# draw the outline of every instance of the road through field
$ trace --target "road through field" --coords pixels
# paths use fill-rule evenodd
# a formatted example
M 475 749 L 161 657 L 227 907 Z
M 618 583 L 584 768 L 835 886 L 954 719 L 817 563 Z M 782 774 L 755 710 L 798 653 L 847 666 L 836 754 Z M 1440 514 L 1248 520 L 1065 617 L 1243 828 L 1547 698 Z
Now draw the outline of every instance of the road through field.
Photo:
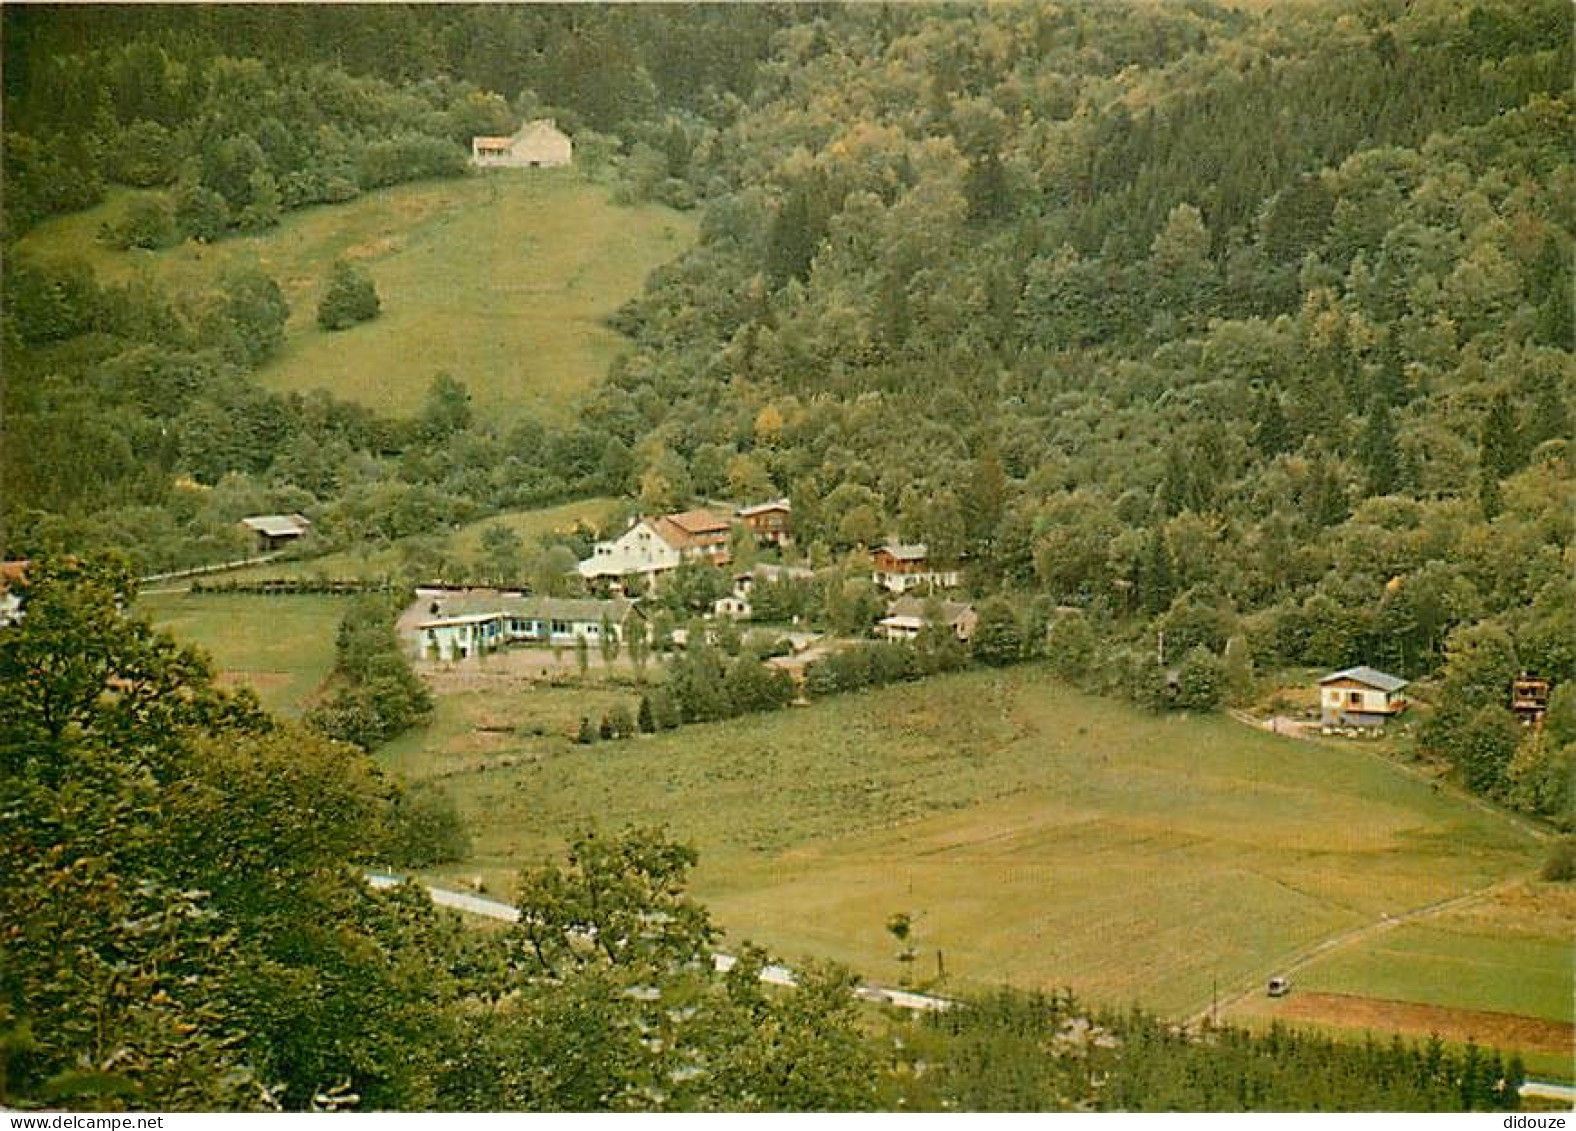
M 1414 922 L 1477 903 L 1497 894 L 1509 891 L 1526 882 L 1528 877 L 1522 876 L 1483 887 L 1468 893 L 1416 908 L 1398 915 L 1385 915 L 1379 920 L 1329 937 L 1296 953 L 1253 982 L 1222 1000 L 1214 1001 L 1193 1014 L 1188 1021 L 1189 1026 L 1200 1025 L 1259 991 L 1269 976 L 1289 977 L 1330 952 L 1359 943 L 1407 923 Z

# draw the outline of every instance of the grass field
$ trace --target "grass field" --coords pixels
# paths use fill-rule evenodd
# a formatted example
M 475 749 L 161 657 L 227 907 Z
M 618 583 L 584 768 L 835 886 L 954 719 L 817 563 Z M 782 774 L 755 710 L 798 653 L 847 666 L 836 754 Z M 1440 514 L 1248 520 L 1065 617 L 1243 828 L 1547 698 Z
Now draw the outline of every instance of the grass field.
M 639 292 L 649 271 L 681 254 L 694 238 L 696 220 L 658 205 L 614 206 L 605 192 L 569 170 L 496 170 L 485 176 L 404 185 L 368 194 L 352 202 L 290 213 L 277 229 L 207 247 L 189 243 L 159 252 L 114 252 L 94 242 L 100 224 L 117 216 L 134 193 L 118 191 L 99 207 L 43 223 L 21 241 L 19 250 L 44 257 L 81 256 L 106 280 L 123 280 L 144 271 L 176 290 L 209 285 L 230 261 L 254 261 L 279 282 L 293 308 L 283 351 L 258 374 L 264 385 L 285 391 L 323 388 L 381 410 L 404 415 L 419 406 L 430 379 L 442 370 L 466 382 L 480 411 L 556 413 L 603 374 L 623 342 L 602 320 Z M 373 322 L 330 335 L 317 329 L 314 313 L 332 261 L 340 256 L 357 261 L 372 274 L 382 301 L 382 314 Z
M 172 633 L 181 643 L 197 646 L 211 655 L 224 683 L 252 686 L 266 708 L 287 715 L 300 715 L 333 667 L 335 634 L 346 604 L 344 598 L 325 596 L 265 597 L 243 594 L 152 593 L 138 599 L 138 610 L 157 626 Z
M 924 975 L 943 950 L 950 988 L 1006 981 L 1028 986 L 1069 985 L 1098 1000 L 1182 1012 L 1208 1003 L 1212 986 L 1248 985 L 1285 956 L 1334 933 L 1530 871 L 1539 857 L 1532 839 L 1512 825 L 1350 748 L 1280 739 L 1219 718 L 1156 717 L 1070 691 L 1038 671 L 972 673 L 624 743 L 575 748 L 560 737 L 524 737 L 497 729 L 583 712 L 559 699 L 534 705 L 527 694 L 446 703 L 432 732 L 384 753 L 385 760 L 410 775 L 439 774 L 472 823 L 478 853 L 450 875 L 478 875 L 504 895 L 521 861 L 558 852 L 577 822 L 664 824 L 701 850 L 695 889 L 734 938 L 753 937 L 791 960 L 815 954 L 846 960 L 872 979 L 894 981 L 899 973 L 884 921 L 896 910 L 915 914 Z M 1526 937 L 1493 955 L 1494 976 L 1518 983 L 1504 993 L 1570 1012 L 1546 977 L 1521 972 L 1543 944 Z M 465 721 L 478 711 L 492 719 L 485 733 Z M 488 763 L 475 762 L 475 743 L 485 744 Z
M 1530 881 L 1497 891 L 1482 900 L 1377 934 L 1319 957 L 1297 975 L 1293 993 L 1284 999 L 1249 998 L 1227 1014 L 1232 1019 L 1260 1025 L 1275 1019 L 1317 1024 L 1335 1031 L 1399 1029 L 1418 1037 L 1436 1032 L 1459 1041 L 1472 1037 L 1481 1044 L 1506 1043 L 1509 1029 L 1537 1048 L 1525 1053 L 1530 1069 L 1544 1076 L 1576 1078 L 1576 1048 L 1572 1044 L 1572 1003 L 1576 998 L 1576 967 L 1571 942 L 1576 921 L 1576 890 L 1569 885 Z
M 473 561 L 478 557 L 483 529 L 501 523 L 516 531 L 528 548 L 544 535 L 569 532 L 581 521 L 603 529 L 624 505 L 613 498 L 591 498 L 542 509 L 505 512 L 461 526 L 446 539 L 450 555 Z M 363 546 L 318 557 L 279 561 L 225 572 L 214 579 L 220 582 L 256 580 L 302 576 L 336 579 L 375 579 L 397 573 L 402 563 L 397 543 L 379 546 Z

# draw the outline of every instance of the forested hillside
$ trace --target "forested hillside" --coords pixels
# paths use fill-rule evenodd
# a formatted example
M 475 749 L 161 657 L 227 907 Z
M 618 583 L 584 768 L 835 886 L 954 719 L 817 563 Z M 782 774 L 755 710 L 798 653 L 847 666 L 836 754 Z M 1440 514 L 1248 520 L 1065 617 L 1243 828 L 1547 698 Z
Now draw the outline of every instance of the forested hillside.
M 1255 18 L 1208 7 L 1037 6 L 893 11 L 863 7 L 782 34 L 749 110 L 699 149 L 697 176 L 713 186 L 699 250 L 658 276 L 625 321 L 642 345 L 589 412 L 604 430 L 629 442 L 652 500 L 724 489 L 715 472 L 743 453 L 794 499 L 796 527 L 819 554 L 871 544 L 890 528 L 971 562 L 977 588 L 1003 586 L 1077 609 L 1107 643 L 1088 679 L 1160 702 L 1168 693 L 1152 630 L 1210 686 L 1231 638 L 1258 666 L 1375 664 L 1413 678 L 1449 673 L 1428 743 L 1455 758 L 1475 785 L 1552 813 L 1570 806 L 1571 758 L 1518 744 L 1505 693 L 1518 668 L 1567 683 L 1576 673 L 1571 585 L 1572 193 L 1569 18 L 1557 4 L 1292 5 Z
M 1570 19 L 1558 2 L 1379 2 L 1277 5 L 1258 15 L 1211 5 L 1047 4 L 977 7 L 292 9 L 276 21 L 241 9 L 6 10 L 7 232 L 93 199 L 100 181 L 169 188 L 105 239 L 213 239 L 402 179 L 459 172 L 465 137 L 550 112 L 574 133 L 586 166 L 624 195 L 701 210 L 702 241 L 615 320 L 636 342 L 567 430 L 473 418 L 460 372 L 437 383 L 419 419 L 393 422 L 324 397 L 264 394 L 248 374 L 277 350 L 285 310 L 275 279 L 245 269 L 200 295 L 96 281 L 79 265 L 6 257 L 8 553 L 121 545 L 152 566 L 211 560 L 243 507 L 306 510 L 331 546 L 424 533 L 496 509 L 609 491 L 656 509 L 739 489 L 790 494 L 802 544 L 823 561 L 897 534 L 966 563 L 975 594 L 1012 593 L 1036 641 L 1058 605 L 1068 634 L 1097 644 L 1075 677 L 1158 704 L 1175 701 L 1177 664 L 1196 707 L 1213 702 L 1232 665 L 1378 665 L 1412 679 L 1444 676 L 1439 711 L 1423 737 L 1478 787 L 1550 814 L 1570 806 L 1569 725 L 1523 743 L 1498 689 L 1523 668 L 1568 687 L 1576 669 L 1570 575 L 1573 189 Z

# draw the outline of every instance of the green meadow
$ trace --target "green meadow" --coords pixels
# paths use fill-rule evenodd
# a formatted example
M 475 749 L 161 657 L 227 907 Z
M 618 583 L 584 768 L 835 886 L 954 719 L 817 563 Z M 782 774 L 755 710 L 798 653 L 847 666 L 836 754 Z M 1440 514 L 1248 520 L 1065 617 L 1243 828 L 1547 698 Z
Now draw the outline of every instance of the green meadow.
M 557 852 L 580 823 L 665 825 L 701 852 L 694 887 L 732 939 L 753 938 L 792 961 L 811 954 L 844 960 L 875 981 L 895 982 L 902 974 L 884 923 L 896 911 L 916 916 L 917 979 L 934 980 L 940 950 L 944 990 L 998 983 L 1073 987 L 1092 999 L 1182 1013 L 1207 1006 L 1212 992 L 1255 984 L 1282 960 L 1325 937 L 1532 871 L 1540 858 L 1537 843 L 1517 827 L 1347 746 L 1280 739 L 1220 717 L 1160 717 L 1072 691 L 1038 669 L 971 673 L 625 742 L 576 747 L 565 738 L 573 719 L 634 691 L 599 688 L 583 707 L 568 688 L 445 697 L 432 728 L 403 738 L 381 758 L 408 777 L 441 776 L 474 829 L 475 856 L 445 874 L 477 877 L 505 897 L 520 863 Z M 1518 943 L 1490 956 L 1491 978 L 1516 978 L 1526 957 Z M 1538 982 L 1524 993 L 1543 1001 L 1552 983 Z
M 289 716 L 300 715 L 329 675 L 334 665 L 336 631 L 345 607 L 345 598 L 329 596 L 265 597 L 247 594 L 194 594 L 183 592 L 154 592 L 139 597 L 137 610 L 182 643 L 200 648 L 211 656 L 224 684 L 251 686 L 267 709 Z
M 95 242 L 101 224 L 118 215 L 135 193 L 119 190 L 96 208 L 43 223 L 20 240 L 19 251 L 45 257 L 80 256 L 107 282 L 147 275 L 175 290 L 205 288 L 233 261 L 254 262 L 278 281 L 292 308 L 283 350 L 257 374 L 263 385 L 280 390 L 325 389 L 388 413 L 405 414 L 418 408 L 432 376 L 443 371 L 467 383 L 478 411 L 557 415 L 604 374 L 623 342 L 603 321 L 640 290 L 650 270 L 679 256 L 695 238 L 695 219 L 658 205 L 616 206 L 605 191 L 571 170 L 496 170 L 460 179 L 414 183 L 369 193 L 349 203 L 290 212 L 276 229 L 207 246 L 189 243 L 161 251 L 114 251 Z M 383 303 L 376 320 L 335 334 L 319 331 L 314 316 L 332 261 L 344 256 L 370 272 Z

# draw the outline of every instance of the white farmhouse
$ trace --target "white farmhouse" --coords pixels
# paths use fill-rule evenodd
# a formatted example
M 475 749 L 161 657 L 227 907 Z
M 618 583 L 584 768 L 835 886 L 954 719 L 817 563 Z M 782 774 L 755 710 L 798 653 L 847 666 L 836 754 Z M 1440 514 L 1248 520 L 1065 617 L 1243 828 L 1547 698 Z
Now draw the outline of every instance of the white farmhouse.
M 471 164 L 480 167 L 536 168 L 564 167 L 572 163 L 573 149 L 571 139 L 557 128 L 554 119 L 538 119 L 525 123 L 512 137 L 473 137 Z
M 589 583 L 610 582 L 622 584 L 628 579 L 644 579 L 648 585 L 659 575 L 677 568 L 681 560 L 681 550 L 665 537 L 655 520 L 641 518 L 617 539 L 596 543 L 590 557 L 578 563 L 577 573 Z
M 1331 673 L 1320 680 L 1321 726 L 1327 729 L 1383 729 L 1389 720 L 1406 708 L 1407 702 L 1399 692 L 1408 685 L 1406 680 L 1366 666 L 1359 666 Z

